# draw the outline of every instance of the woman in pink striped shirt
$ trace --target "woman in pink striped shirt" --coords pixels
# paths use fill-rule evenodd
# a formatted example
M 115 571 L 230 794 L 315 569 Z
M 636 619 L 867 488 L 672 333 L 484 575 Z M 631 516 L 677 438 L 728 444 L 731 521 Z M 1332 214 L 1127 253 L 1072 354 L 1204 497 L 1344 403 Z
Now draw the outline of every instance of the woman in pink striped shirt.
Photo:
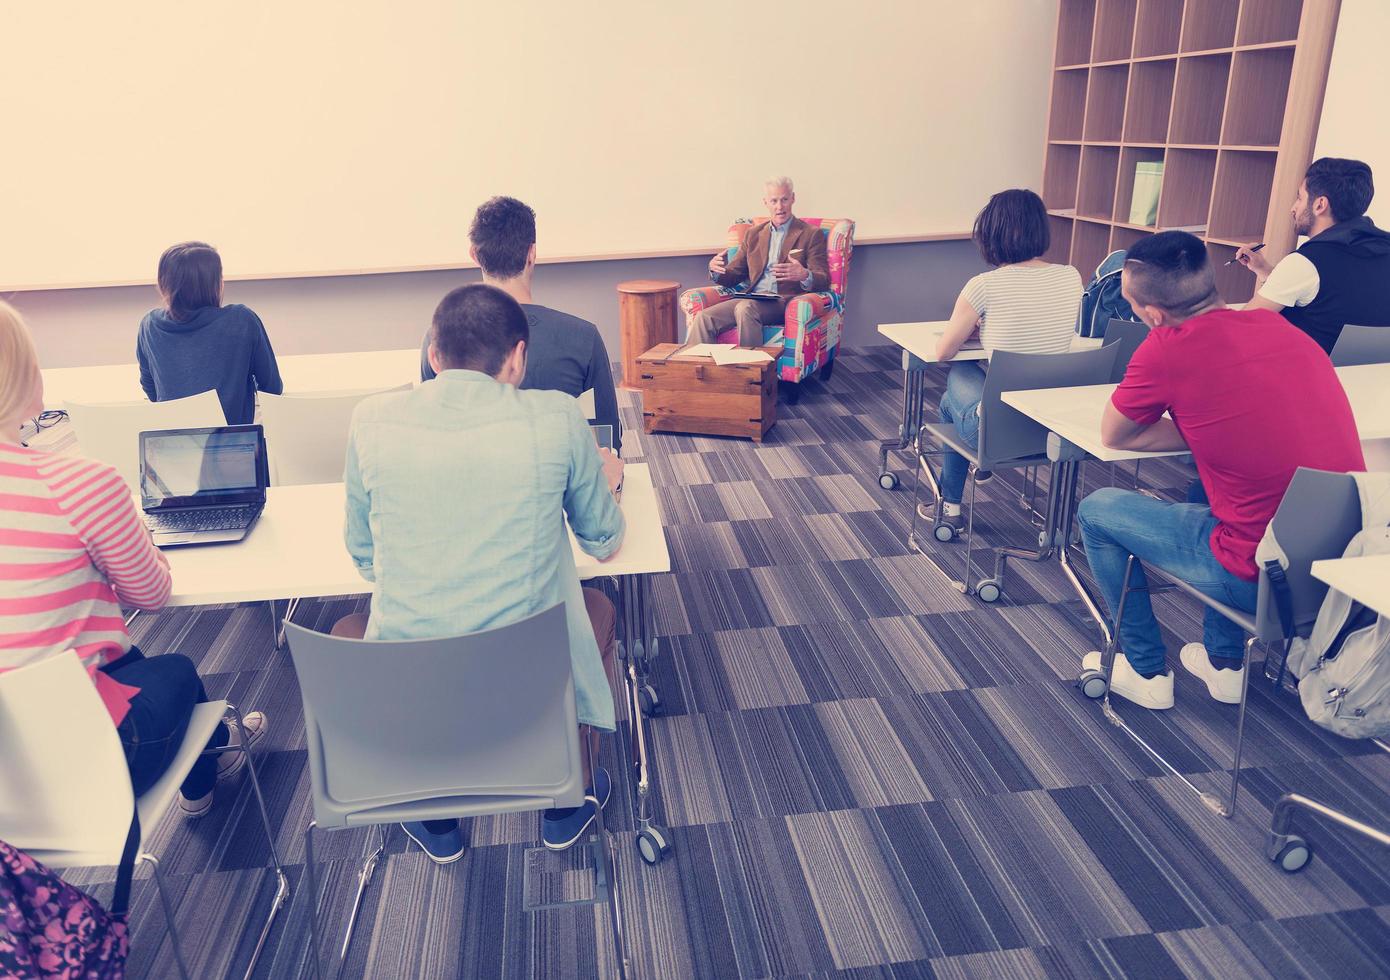
M 26 448 L 19 440 L 20 425 L 42 411 L 42 379 L 32 338 L 17 310 L 0 300 L 0 672 L 75 650 L 85 663 L 121 737 L 136 795 L 148 789 L 165 771 L 180 747 L 194 705 L 208 700 L 193 663 L 185 656 L 170 654 L 147 658 L 131 642 L 120 609 L 158 610 L 168 601 L 172 583 L 166 559 L 154 546 L 136 510 L 129 488 L 113 468 L 103 463 Z M 244 762 L 243 752 L 202 757 L 181 787 L 183 810 L 198 817 L 210 809 L 215 782 L 234 775 Z M 248 738 L 253 742 L 265 732 L 266 716 L 253 711 L 243 716 Z M 209 742 L 209 749 L 226 745 L 232 732 L 223 724 Z

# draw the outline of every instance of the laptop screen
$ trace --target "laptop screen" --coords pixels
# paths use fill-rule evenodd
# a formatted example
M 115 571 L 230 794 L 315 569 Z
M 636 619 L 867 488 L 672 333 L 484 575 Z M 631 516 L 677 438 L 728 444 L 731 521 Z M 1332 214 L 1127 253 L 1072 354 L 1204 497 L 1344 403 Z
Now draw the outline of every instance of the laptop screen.
M 144 509 L 163 506 L 199 506 L 255 502 L 264 498 L 266 468 L 262 430 L 259 425 L 141 432 L 141 491 Z

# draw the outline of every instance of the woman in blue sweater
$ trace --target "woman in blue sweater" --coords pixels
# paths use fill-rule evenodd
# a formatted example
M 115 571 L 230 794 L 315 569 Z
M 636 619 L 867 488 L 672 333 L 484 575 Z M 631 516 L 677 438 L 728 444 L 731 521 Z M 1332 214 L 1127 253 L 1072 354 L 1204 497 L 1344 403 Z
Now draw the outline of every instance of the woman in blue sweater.
M 158 268 L 158 287 L 166 308 L 151 310 L 141 322 L 136 346 L 142 387 L 152 401 L 172 400 L 215 389 L 229 425 L 252 423 L 257 389 L 278 395 L 284 390 L 273 350 L 260 318 L 241 304 L 222 305 L 223 280 L 221 259 L 215 249 L 202 242 L 186 242 L 172 246 L 162 254 Z

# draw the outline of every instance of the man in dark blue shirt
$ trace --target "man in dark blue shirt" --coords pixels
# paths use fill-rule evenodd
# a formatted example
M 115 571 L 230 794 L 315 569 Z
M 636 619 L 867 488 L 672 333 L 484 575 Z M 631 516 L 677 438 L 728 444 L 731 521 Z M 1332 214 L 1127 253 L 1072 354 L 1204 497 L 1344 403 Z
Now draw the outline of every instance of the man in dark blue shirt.
M 470 255 L 482 270 L 484 283 L 500 289 L 518 301 L 528 317 L 530 332 L 526 370 L 520 388 L 563 391 L 576 398 L 589 389 L 594 390 L 595 422 L 612 427 L 614 453 L 621 452 L 621 427 L 608 353 L 596 326 L 591 322 L 532 302 L 532 284 L 536 255 L 535 211 L 517 199 L 503 196 L 490 199 L 478 208 L 470 229 Z M 421 380 L 428 381 L 436 376 L 427 358 L 428 332 L 422 345 Z

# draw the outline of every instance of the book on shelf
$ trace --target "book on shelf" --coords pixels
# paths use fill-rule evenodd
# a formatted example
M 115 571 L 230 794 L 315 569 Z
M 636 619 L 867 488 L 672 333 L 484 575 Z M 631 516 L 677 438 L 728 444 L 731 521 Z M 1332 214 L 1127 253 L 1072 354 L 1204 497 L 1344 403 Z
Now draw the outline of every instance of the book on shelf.
M 1151 226 L 1155 225 L 1159 197 L 1161 189 L 1164 165 L 1163 161 L 1138 161 L 1135 166 L 1133 191 L 1129 222 L 1138 225 Z

